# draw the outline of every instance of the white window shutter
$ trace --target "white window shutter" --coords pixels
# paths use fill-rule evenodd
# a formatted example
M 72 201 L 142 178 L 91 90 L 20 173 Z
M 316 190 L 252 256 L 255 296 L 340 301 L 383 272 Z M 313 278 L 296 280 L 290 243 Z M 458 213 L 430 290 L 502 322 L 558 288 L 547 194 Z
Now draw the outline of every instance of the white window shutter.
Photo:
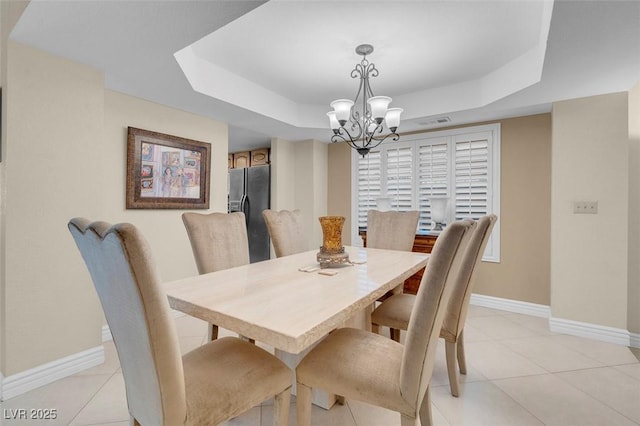
M 380 197 L 382 181 L 381 174 L 381 151 L 371 151 L 367 156 L 363 157 L 359 156 L 358 165 L 357 199 L 358 213 L 357 223 L 359 228 L 367 226 L 367 212 L 371 209 L 376 209 L 376 200 Z
M 454 220 L 459 220 L 467 218 L 477 219 L 487 214 L 489 210 L 489 160 L 488 141 L 485 137 L 479 139 L 461 140 L 455 141 L 454 176 L 455 185 L 454 206 Z
M 401 142 L 383 145 L 363 158 L 354 153 L 353 162 L 354 168 L 353 213 L 358 219 L 352 222 L 357 227 L 352 235 L 357 235 L 357 228 L 366 227 L 368 209 L 377 209 L 377 199 L 381 197 L 391 198 L 391 209 L 400 211 L 420 210 L 418 231 L 429 231 L 431 227 L 431 210 L 430 199 L 434 197 L 447 197 L 449 201 L 447 223 L 467 218 L 477 219 L 488 214 L 500 215 L 500 124 L 485 125 L 431 132 L 426 134 L 411 136 Z M 496 262 L 500 261 L 500 221 L 497 222 L 482 259 Z
M 449 160 L 448 145 L 446 140 L 442 141 L 443 142 L 418 145 L 418 208 L 420 212 L 419 226 L 419 230 L 424 231 L 430 230 L 431 226 L 431 209 L 430 198 L 435 197 L 445 197 L 449 195 Z
M 413 209 L 413 183 L 414 177 L 412 148 L 410 147 L 386 148 L 386 196 L 391 199 L 391 206 L 393 210 L 400 211 L 408 211 Z

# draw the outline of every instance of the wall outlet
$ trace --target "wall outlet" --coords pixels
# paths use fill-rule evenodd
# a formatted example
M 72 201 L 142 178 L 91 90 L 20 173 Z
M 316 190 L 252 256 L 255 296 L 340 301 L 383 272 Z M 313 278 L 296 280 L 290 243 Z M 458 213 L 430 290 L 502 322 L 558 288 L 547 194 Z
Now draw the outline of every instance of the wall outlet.
M 598 214 L 598 201 L 575 201 L 573 207 L 573 214 Z

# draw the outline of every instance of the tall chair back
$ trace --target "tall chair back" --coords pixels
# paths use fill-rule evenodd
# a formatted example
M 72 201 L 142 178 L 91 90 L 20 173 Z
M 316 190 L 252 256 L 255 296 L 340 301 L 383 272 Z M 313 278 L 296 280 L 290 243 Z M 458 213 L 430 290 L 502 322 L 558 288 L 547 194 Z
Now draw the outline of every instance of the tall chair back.
M 250 261 L 247 231 L 244 212 L 203 214 L 187 212 L 182 217 L 192 248 L 199 274 L 203 274 L 248 264 Z
M 400 373 L 400 392 L 406 400 L 423 410 L 430 410 L 422 404 L 430 404 L 428 396 L 428 388 L 434 365 L 437 342 L 448 302 L 453 289 L 453 285 L 458 277 L 465 252 L 475 225 L 474 221 L 466 220 L 453 223 L 446 227 L 435 244 L 416 297 L 408 327 Z
M 441 332 L 441 336 L 444 337 L 448 334 L 457 338 L 464 328 L 467 315 L 470 298 L 478 263 L 481 261 L 485 248 L 497 219 L 496 215 L 484 216 L 477 220 L 476 229 L 472 236 L 467 249 L 469 252 L 465 257 L 465 261 L 462 265 L 459 278 L 454 286 L 443 323 Z
M 90 223 L 87 219 L 75 218 L 69 222 L 68 227 L 80 251 L 92 278 L 114 340 L 124 377 L 129 412 L 139 423 L 152 425 L 173 424 L 183 424 L 186 416 L 186 401 L 183 368 L 175 327 L 166 296 L 160 289 L 160 282 L 147 242 L 132 224 L 111 225 L 104 222 Z
M 262 212 L 275 251 L 276 257 L 282 257 L 306 251 L 308 249 L 307 241 L 304 235 L 302 224 L 302 217 L 298 209 L 292 211 L 286 210 L 275 211 L 267 209 Z
M 393 250 L 412 251 L 419 218 L 419 211 L 414 211 L 401 212 L 393 211 L 388 211 L 384 212 L 375 210 L 369 210 L 367 220 L 367 247 Z

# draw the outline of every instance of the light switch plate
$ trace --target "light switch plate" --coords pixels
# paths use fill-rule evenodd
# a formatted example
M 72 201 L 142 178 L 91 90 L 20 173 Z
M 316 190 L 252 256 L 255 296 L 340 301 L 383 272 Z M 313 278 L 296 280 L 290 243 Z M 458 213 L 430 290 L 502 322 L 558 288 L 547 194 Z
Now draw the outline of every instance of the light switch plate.
M 573 214 L 598 214 L 598 201 L 574 201 Z

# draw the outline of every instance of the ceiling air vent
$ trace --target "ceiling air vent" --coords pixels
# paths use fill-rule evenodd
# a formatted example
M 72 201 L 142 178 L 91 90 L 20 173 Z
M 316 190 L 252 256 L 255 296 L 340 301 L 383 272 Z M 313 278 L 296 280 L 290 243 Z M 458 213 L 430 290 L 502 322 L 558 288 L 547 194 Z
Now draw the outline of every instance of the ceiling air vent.
M 450 117 L 446 116 L 441 116 L 443 117 L 439 117 L 432 119 L 428 120 L 419 122 L 420 125 L 429 126 L 445 124 L 451 122 L 451 121 Z

